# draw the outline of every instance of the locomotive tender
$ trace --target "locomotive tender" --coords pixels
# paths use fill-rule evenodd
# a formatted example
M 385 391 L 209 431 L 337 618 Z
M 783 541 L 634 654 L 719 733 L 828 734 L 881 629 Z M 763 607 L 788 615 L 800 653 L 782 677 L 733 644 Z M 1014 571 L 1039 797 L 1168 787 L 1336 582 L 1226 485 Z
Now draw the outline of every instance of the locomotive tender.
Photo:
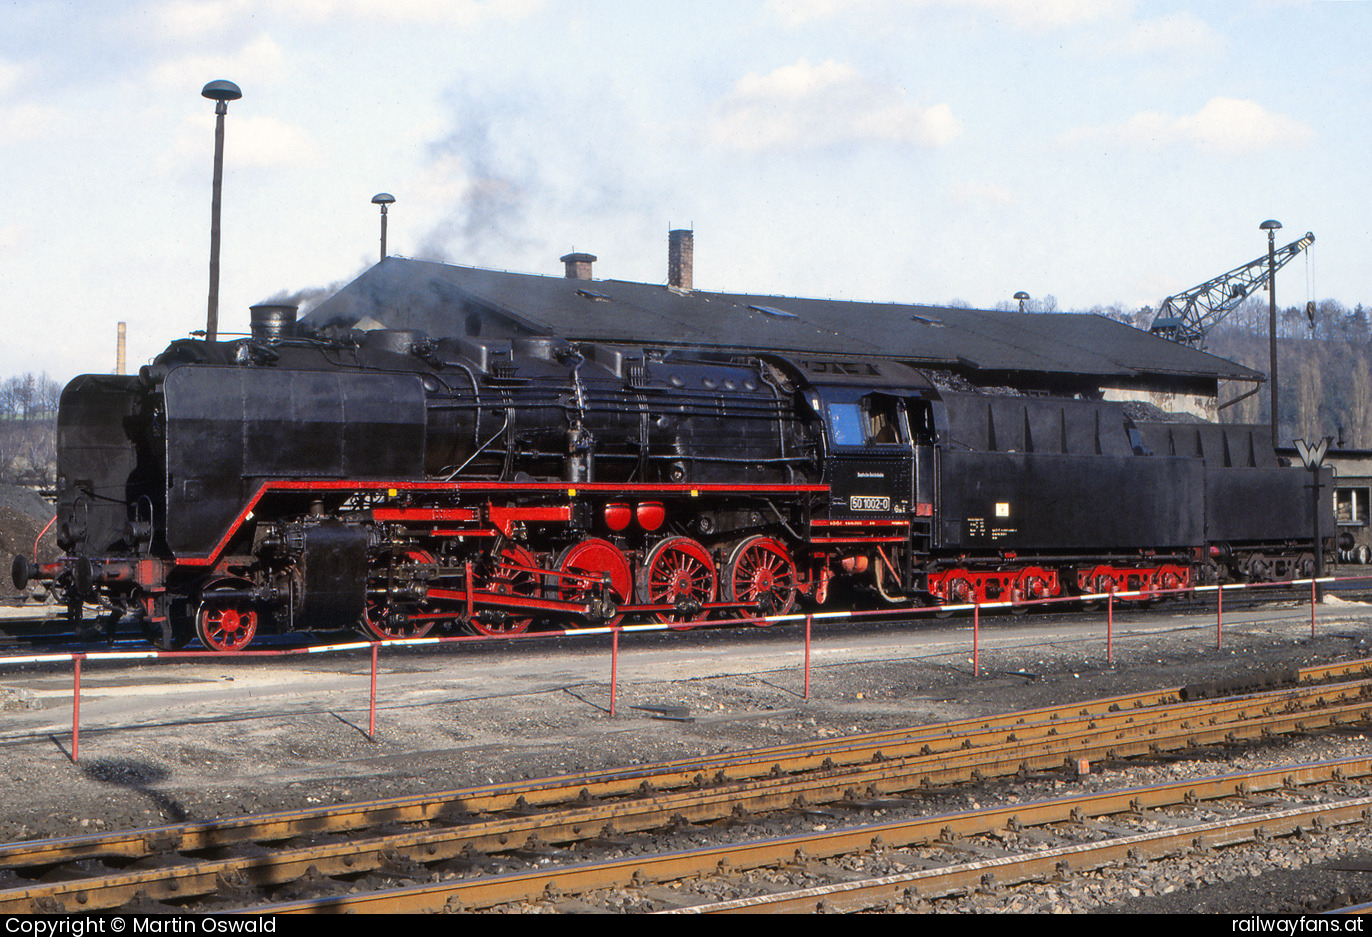
M 477 342 L 387 329 L 328 336 L 297 327 L 291 307 L 259 306 L 250 338 L 229 342 L 177 341 L 137 376 L 83 375 L 65 387 L 59 411 L 57 537 L 65 556 L 43 567 L 15 558 L 15 584 L 41 578 L 66 597 L 73 620 L 92 602 L 115 620 L 138 620 L 157 645 L 242 650 L 262 630 L 332 630 L 355 624 L 375 639 L 394 639 L 461 627 L 491 635 L 520 633 L 542 618 L 573 627 L 639 617 L 686 625 L 707 619 L 782 614 L 856 585 L 889 604 L 944 605 L 1129 591 L 1151 593 L 1229 579 L 1269 580 L 1309 575 L 1315 564 L 1310 474 L 1278 464 L 1265 427 L 1141 422 L 1103 400 L 950 391 L 897 359 L 835 360 L 750 351 L 700 352 L 540 338 Z

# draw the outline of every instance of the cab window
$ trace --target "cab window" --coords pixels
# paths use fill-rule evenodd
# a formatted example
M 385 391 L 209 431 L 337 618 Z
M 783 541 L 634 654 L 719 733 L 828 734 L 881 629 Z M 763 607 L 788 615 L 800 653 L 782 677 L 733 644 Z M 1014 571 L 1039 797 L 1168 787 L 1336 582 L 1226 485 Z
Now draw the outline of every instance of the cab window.
M 859 403 L 839 403 L 829 402 L 828 408 L 831 439 L 835 445 L 858 446 L 865 444 L 866 440 L 863 425 L 865 420 Z
M 893 445 L 900 443 L 899 414 L 896 398 L 873 395 L 854 402 L 827 402 L 830 436 L 833 443 L 840 446 Z

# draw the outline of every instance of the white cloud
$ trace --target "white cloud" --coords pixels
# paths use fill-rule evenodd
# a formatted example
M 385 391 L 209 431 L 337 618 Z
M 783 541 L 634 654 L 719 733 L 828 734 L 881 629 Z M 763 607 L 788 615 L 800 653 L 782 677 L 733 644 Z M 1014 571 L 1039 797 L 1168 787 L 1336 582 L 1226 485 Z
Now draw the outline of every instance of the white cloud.
M 851 14 L 864 17 L 893 10 L 928 9 L 965 10 L 1008 21 L 1014 26 L 1035 32 L 1068 27 L 1129 9 L 1129 0 L 769 0 L 768 5 L 776 15 L 789 25 L 797 26 L 816 20 Z
M 1106 53 L 1142 57 L 1158 54 L 1179 52 L 1188 53 L 1213 52 L 1224 48 L 1225 40 L 1223 36 L 1190 11 L 1184 11 L 1134 23 L 1124 38 L 1107 46 Z
M 172 0 L 158 10 L 153 20 L 155 32 L 160 38 L 178 42 L 220 35 L 243 22 L 251 14 L 246 0 Z
M 231 160 L 234 169 L 276 169 L 300 167 L 318 163 L 324 156 L 323 150 L 305 130 L 276 118 L 235 113 L 231 104 L 226 126 L 226 164 Z M 175 171 L 179 168 L 194 167 L 197 173 L 207 158 L 214 135 L 215 116 L 211 110 L 197 113 L 184 121 L 174 143 L 160 163 L 168 171 Z
M 1060 140 L 1067 145 L 1101 144 L 1140 149 L 1159 149 L 1175 145 L 1191 146 L 1204 152 L 1221 155 L 1242 155 L 1256 151 L 1307 145 L 1315 136 L 1309 126 L 1293 118 L 1271 112 L 1251 100 L 1215 97 L 1194 114 L 1177 116 L 1154 111 L 1142 112 L 1119 124 L 1076 128 L 1064 134 Z
M 259 86 L 273 82 L 285 72 L 285 55 L 275 41 L 264 33 L 254 37 L 235 50 L 222 54 L 186 56 L 165 62 L 155 67 L 151 73 L 152 80 L 163 88 L 182 90 L 203 85 L 210 78 L 226 75 L 251 75 Z M 250 89 L 244 88 L 245 94 L 250 93 Z
M 1013 205 L 1016 201 L 1012 192 L 1006 187 L 997 183 L 969 180 L 949 187 L 949 197 L 958 206 L 971 206 L 980 205 L 1003 206 Z
M 961 126 L 946 104 L 922 107 L 910 102 L 904 90 L 893 84 L 879 83 L 858 74 L 852 67 L 831 60 L 815 66 L 803 60 L 762 75 L 750 73 L 737 82 L 732 92 L 719 103 L 709 130 L 711 140 L 726 148 L 750 151 L 778 149 L 812 149 L 854 142 L 871 142 L 943 147 L 960 134 Z
M 318 23 L 349 19 L 362 20 L 371 24 L 398 23 L 421 23 L 468 27 L 494 20 L 513 20 L 525 17 L 542 7 L 547 0 L 278 0 L 271 8 L 271 13 L 279 17 Z M 215 34 L 254 18 L 262 12 L 261 0 L 172 0 L 164 4 L 157 17 L 161 30 L 169 38 L 186 39 Z
M 22 141 L 37 139 L 47 135 L 54 135 L 63 120 L 64 112 L 56 106 L 21 103 L 16 104 L 0 104 L 0 147 Z
M 17 85 L 23 70 L 19 65 L 0 59 L 0 95 L 6 94 Z
M 1130 4 L 1123 0 L 953 0 L 958 6 L 982 10 L 997 16 L 1004 16 L 1020 27 L 1037 31 L 1065 28 L 1092 21 L 1127 10 Z
M 236 162 L 243 167 L 273 168 L 305 166 L 317 163 L 323 158 L 323 151 L 310 135 L 300 127 L 272 117 L 247 116 L 235 121 L 234 149 Z
M 284 11 L 317 20 L 330 20 L 343 16 L 374 21 L 381 20 L 441 24 L 470 27 L 492 20 L 511 20 L 524 18 L 544 5 L 545 0 L 289 0 L 284 6 Z

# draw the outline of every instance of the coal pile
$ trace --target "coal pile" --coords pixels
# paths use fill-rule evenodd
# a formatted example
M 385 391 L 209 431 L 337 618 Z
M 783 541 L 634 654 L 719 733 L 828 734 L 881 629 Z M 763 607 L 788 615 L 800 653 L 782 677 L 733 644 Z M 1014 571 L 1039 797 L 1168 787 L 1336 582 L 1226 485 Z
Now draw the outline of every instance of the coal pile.
M 19 486 L 0 485 L 0 559 L 3 563 L 3 573 L 0 577 L 0 601 L 14 601 L 22 595 L 14 587 L 8 571 L 12 556 L 21 553 L 33 558 L 35 541 L 54 516 L 54 508 L 33 489 Z M 52 562 L 59 554 L 53 530 L 49 529 L 38 542 L 38 563 Z M 29 595 L 33 590 L 32 586 L 23 595 Z M 43 598 L 30 595 L 29 598 Z

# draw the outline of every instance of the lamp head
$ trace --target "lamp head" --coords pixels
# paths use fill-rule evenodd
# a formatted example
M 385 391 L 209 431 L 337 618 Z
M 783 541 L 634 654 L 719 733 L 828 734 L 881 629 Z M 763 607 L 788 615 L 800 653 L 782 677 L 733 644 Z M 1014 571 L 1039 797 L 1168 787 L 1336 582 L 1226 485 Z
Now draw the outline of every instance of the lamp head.
M 240 88 L 232 82 L 225 80 L 216 80 L 205 85 L 201 93 L 203 97 L 221 102 L 225 102 L 239 99 L 243 96 Z

